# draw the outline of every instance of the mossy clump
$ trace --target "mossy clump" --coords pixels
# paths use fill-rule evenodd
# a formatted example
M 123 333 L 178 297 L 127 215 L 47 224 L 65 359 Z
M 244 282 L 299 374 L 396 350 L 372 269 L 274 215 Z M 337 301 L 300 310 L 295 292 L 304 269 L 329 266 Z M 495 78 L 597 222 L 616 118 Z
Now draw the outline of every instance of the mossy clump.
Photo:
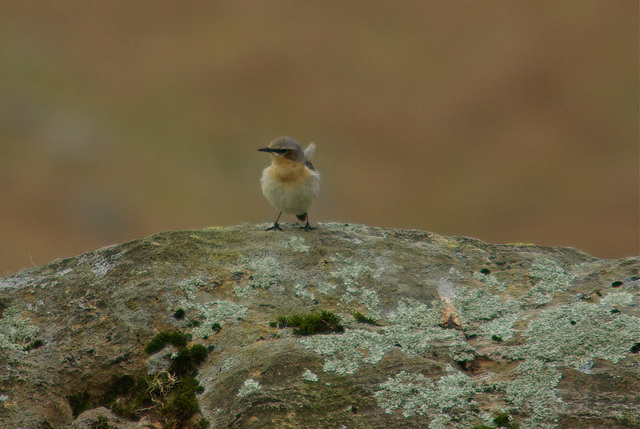
M 297 335 L 312 335 L 318 333 L 326 333 L 335 332 L 340 333 L 344 332 L 344 328 L 340 323 L 340 318 L 331 312 L 322 309 L 322 311 L 313 313 L 307 315 L 295 314 L 291 316 L 281 316 L 277 317 L 276 321 L 271 323 L 272 326 L 280 328 L 290 327 L 294 327 L 293 333 Z
M 494 419 L 494 424 L 495 424 L 497 428 L 516 429 L 518 429 L 519 425 L 511 420 L 511 418 L 509 414 L 503 413 L 499 413 L 501 414 L 496 415 Z
M 162 415 L 168 420 L 177 424 L 181 427 L 179 424 L 187 421 L 200 410 L 199 408 L 196 396 L 197 393 L 202 393 L 204 389 L 192 375 L 179 380 L 175 385 L 171 396 L 161 409 Z
M 113 378 L 111 383 L 106 390 L 102 397 L 100 402 L 104 404 L 114 402 L 118 397 L 122 395 L 131 393 L 135 389 L 136 385 L 136 381 L 134 377 L 130 375 L 126 375 L 122 376 Z
M 208 350 L 205 346 L 198 344 L 187 347 L 188 335 L 177 331 L 164 331 L 153 337 L 144 350 L 150 355 L 163 349 L 168 344 L 178 347 L 178 353 L 171 357 L 171 362 L 166 370 L 136 378 L 130 374 L 113 378 L 105 388 L 102 395 L 92 396 L 87 392 L 71 395 L 68 399 L 75 417 L 84 411 L 99 406 L 109 407 L 116 415 L 137 421 L 145 414 L 153 414 L 163 419 L 165 429 L 190 428 L 205 428 L 209 425 L 207 419 L 200 419 L 197 423 L 190 421 L 199 411 L 196 395 L 204 390 L 196 378 L 198 366 L 207 358 Z
M 197 424 L 196 427 L 196 429 L 206 429 L 209 427 L 210 423 L 210 421 L 209 420 L 205 418 L 201 418 Z
M 72 410 L 73 416 L 76 417 L 83 412 L 94 407 L 94 402 L 93 402 L 90 394 L 86 391 L 84 392 L 68 396 L 67 399 Z
M 37 339 L 28 344 L 25 348 L 24 346 L 24 351 L 29 351 L 34 350 L 43 346 L 44 344 L 43 340 Z
M 360 323 L 364 323 L 374 325 L 378 325 L 378 322 L 374 319 L 363 314 L 359 312 L 354 312 L 353 315 L 356 321 Z
M 166 401 L 161 409 L 161 414 L 166 419 L 165 428 L 182 428 L 199 410 L 196 394 L 201 392 L 205 389 L 200 386 L 196 378 L 197 368 L 207 357 L 208 349 L 203 345 L 195 344 L 190 347 L 186 346 L 188 335 L 175 331 L 164 331 L 154 337 L 146 348 L 147 352 L 151 350 L 160 350 L 169 343 L 179 348 L 178 354 L 172 358 L 167 371 L 167 382 L 170 378 L 172 383 L 165 383 L 165 388 L 160 391 Z
M 168 371 L 178 377 L 183 377 L 197 373 L 197 367 L 206 359 L 208 352 L 207 348 L 199 344 L 195 344 L 189 348 L 185 347 L 180 348 L 178 354 L 173 358 L 169 367 Z
M 485 425 L 477 425 L 472 427 L 472 429 L 497 429 L 501 428 L 510 429 L 518 429 L 520 425 L 510 420 L 512 419 L 509 415 L 510 414 L 502 413 L 496 415 L 493 421 L 493 426 Z
M 153 405 L 153 400 L 150 387 L 152 376 L 147 376 L 137 380 L 132 376 L 127 375 L 120 377 L 115 377 L 112 381 L 99 401 L 99 404 L 109 408 L 116 414 L 122 417 L 137 420 L 141 417 L 139 410 Z
M 174 312 L 173 317 L 178 320 L 181 320 L 185 318 L 186 313 L 184 309 L 180 308 Z
M 168 344 L 173 345 L 178 348 L 185 347 L 190 336 L 179 331 L 163 331 L 153 337 L 146 347 L 145 350 L 147 354 L 152 354 L 157 352 L 161 350 Z

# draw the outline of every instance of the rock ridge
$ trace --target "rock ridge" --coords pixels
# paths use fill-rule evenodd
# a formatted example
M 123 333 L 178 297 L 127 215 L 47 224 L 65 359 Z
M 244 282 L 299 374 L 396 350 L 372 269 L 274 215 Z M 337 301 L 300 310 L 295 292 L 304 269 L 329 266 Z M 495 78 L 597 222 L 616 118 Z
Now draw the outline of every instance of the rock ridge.
M 640 257 L 603 260 L 574 249 L 521 244 L 494 245 L 466 237 L 447 237 L 424 232 L 327 222 L 309 233 L 292 224 L 283 224 L 284 231 L 264 231 L 267 224 L 164 232 L 35 267 L 0 280 L 0 426 L 4 428 L 283 427 L 312 428 L 510 428 L 640 427 Z M 281 321 L 313 324 L 324 318 L 326 330 L 291 327 Z

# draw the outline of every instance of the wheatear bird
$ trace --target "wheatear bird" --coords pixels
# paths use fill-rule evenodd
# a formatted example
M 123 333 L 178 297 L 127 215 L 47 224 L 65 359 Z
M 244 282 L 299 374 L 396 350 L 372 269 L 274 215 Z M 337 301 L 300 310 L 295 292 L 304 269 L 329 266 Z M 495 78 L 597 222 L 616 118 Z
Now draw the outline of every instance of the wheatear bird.
M 291 137 L 278 137 L 267 146 L 257 150 L 270 153 L 272 157 L 272 163 L 263 170 L 261 181 L 262 190 L 263 194 L 272 206 L 280 211 L 278 216 L 272 227 L 266 230 L 281 230 L 278 222 L 283 212 L 296 215 L 299 221 L 306 221 L 305 230 L 314 229 L 309 225 L 308 211 L 319 191 L 320 183 L 320 173 L 315 170 L 310 161 L 316 146 L 312 143 L 303 151 L 299 143 Z

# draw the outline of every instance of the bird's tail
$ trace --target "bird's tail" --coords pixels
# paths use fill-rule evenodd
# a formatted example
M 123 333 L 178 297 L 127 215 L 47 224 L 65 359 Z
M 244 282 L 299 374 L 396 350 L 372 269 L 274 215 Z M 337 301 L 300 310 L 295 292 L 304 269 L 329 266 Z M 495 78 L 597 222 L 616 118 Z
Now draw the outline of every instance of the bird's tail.
M 315 151 L 316 147 L 314 143 L 310 143 L 306 149 L 304 151 L 305 156 L 306 160 L 310 160 L 312 158 Z
M 305 212 L 304 214 L 296 215 L 297 219 L 300 221 L 305 221 L 307 218 L 307 213 Z

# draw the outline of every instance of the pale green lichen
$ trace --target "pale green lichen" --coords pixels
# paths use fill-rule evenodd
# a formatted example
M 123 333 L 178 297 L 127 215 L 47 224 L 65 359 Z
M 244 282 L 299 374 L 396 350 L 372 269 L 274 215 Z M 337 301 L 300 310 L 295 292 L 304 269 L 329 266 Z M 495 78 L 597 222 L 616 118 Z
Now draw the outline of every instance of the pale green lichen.
M 441 299 L 426 303 L 411 299 L 400 299 L 395 312 L 386 315 L 388 324 L 374 332 L 361 330 L 302 340 L 304 345 L 325 357 L 324 370 L 353 375 L 363 364 L 376 364 L 392 347 L 397 346 L 405 353 L 423 355 L 436 347 L 448 347 L 449 357 L 458 362 L 472 362 L 479 353 L 466 340 L 463 333 L 480 335 L 486 339 L 507 341 L 515 335 L 517 321 L 530 321 L 522 336 L 528 340 L 524 344 L 498 348 L 504 357 L 522 361 L 512 381 L 485 384 L 505 393 L 504 398 L 512 406 L 504 411 L 517 412 L 523 416 L 522 428 L 551 428 L 556 426 L 563 406 L 556 389 L 561 376 L 555 365 L 566 364 L 588 374 L 595 359 L 607 359 L 616 362 L 628 355 L 640 336 L 640 318 L 611 311 L 611 307 L 634 305 L 635 297 L 627 292 L 613 292 L 602 298 L 600 304 L 575 303 L 548 309 L 536 314 L 523 314 L 519 301 L 504 299 L 485 290 L 455 285 L 450 278 L 444 278 L 437 285 Z M 457 384 L 447 377 L 435 382 L 421 375 L 403 372 L 384 383 L 376 394 L 380 406 L 388 412 L 402 411 L 405 416 L 429 415 L 431 428 L 469 427 L 481 421 L 479 410 L 469 405 L 473 395 L 481 390 L 469 377 Z M 530 300 L 536 297 L 541 301 L 551 300 L 557 291 L 567 291 L 573 278 L 556 264 L 544 260 L 534 265 L 530 273 L 540 279 L 526 297 Z M 350 280 L 346 286 L 348 300 L 364 302 L 366 289 L 358 285 L 355 277 L 343 277 Z M 445 329 L 443 317 L 450 310 L 464 330 Z M 456 408 L 445 393 L 457 385 L 463 390 L 456 393 L 466 399 Z M 369 307 L 379 308 L 379 296 L 371 294 Z M 499 289 L 503 286 L 490 279 L 485 284 Z
M 376 364 L 382 359 L 385 353 L 391 346 L 387 338 L 377 333 L 363 330 L 352 330 L 341 334 L 321 335 L 311 336 L 301 340 L 302 344 L 306 347 L 325 357 L 324 368 L 324 372 L 335 372 L 339 374 L 353 374 L 363 363 L 372 364 Z
M 230 357 L 223 360 L 219 370 L 222 373 L 230 370 L 234 368 L 238 364 L 237 360 L 231 357 Z
M 361 295 L 361 301 L 367 309 L 372 317 L 379 317 L 380 313 L 380 299 L 378 293 L 374 290 L 363 287 L 360 289 Z
M 308 369 L 302 374 L 302 378 L 307 381 L 313 382 L 317 382 L 319 380 L 317 375 L 310 370 Z
M 435 327 L 413 328 L 409 326 L 393 325 L 384 328 L 386 340 L 390 343 L 400 346 L 403 352 L 410 354 L 424 355 L 436 345 L 443 345 L 448 343 L 452 340 L 461 340 L 463 337 L 459 331 L 452 329 L 444 329 L 440 327 Z
M 328 294 L 335 290 L 337 288 L 337 284 L 333 283 L 325 282 L 320 282 L 316 287 L 316 291 L 321 294 Z
M 459 362 L 472 360 L 475 355 L 475 350 L 464 341 L 464 336 L 459 330 L 441 328 L 441 310 L 439 302 L 434 302 L 433 306 L 429 306 L 418 301 L 406 299 L 399 302 L 397 311 L 389 317 L 390 324 L 382 328 L 381 333 L 363 330 L 350 330 L 342 334 L 325 335 L 306 338 L 300 341 L 308 348 L 325 357 L 324 370 L 344 374 L 352 374 L 363 364 L 374 364 L 381 360 L 385 353 L 393 346 L 399 346 L 404 353 L 422 355 L 437 345 L 453 345 L 453 355 Z
M 105 276 L 115 265 L 117 261 L 121 256 L 121 252 L 118 252 L 112 255 L 105 256 L 105 251 L 109 247 L 93 252 L 83 254 L 78 257 L 78 265 L 87 265 L 94 276 L 99 277 Z
M 272 286 L 278 284 L 282 275 L 281 263 L 276 258 L 269 256 L 265 256 L 249 260 L 246 262 L 247 266 L 252 273 L 249 279 L 249 285 L 254 288 L 267 289 Z
M 627 292 L 613 292 L 608 294 L 601 299 L 600 304 L 604 306 L 616 307 L 631 306 L 634 304 L 634 295 Z
M 490 413 L 486 411 L 482 411 L 477 416 L 484 426 L 493 427 L 494 427 L 494 414 Z
M 0 320 L 0 350 L 5 349 L 11 350 L 22 353 L 26 353 L 25 348 L 30 342 L 35 340 L 39 332 L 38 327 L 32 324 L 30 319 L 22 317 L 21 312 L 15 307 L 6 308 L 2 313 L 2 317 Z
M 541 305 L 551 302 L 554 294 L 558 292 L 562 292 L 569 289 L 575 277 L 569 274 L 559 265 L 555 261 L 541 256 L 532 266 L 529 271 L 530 276 L 539 279 L 536 283 L 523 298 L 536 304 Z
M 358 291 L 359 291 L 357 287 L 353 286 L 348 286 L 345 293 L 342 297 L 342 301 L 347 304 L 350 304 L 356 300 L 357 298 Z
M 26 274 L 26 272 L 13 276 L 5 278 L 0 278 L 0 289 L 15 289 L 22 288 L 35 283 L 34 278 Z M 45 287 L 42 284 L 41 287 Z
M 492 320 L 481 325 L 480 330 L 481 335 L 486 339 L 498 339 L 506 341 L 513 337 L 515 331 L 513 328 L 514 323 L 518 320 L 518 315 L 514 313 L 498 318 Z
M 341 281 L 346 287 L 355 286 L 359 284 L 359 280 L 362 276 L 371 272 L 370 268 L 362 264 L 358 263 L 349 263 L 340 259 L 332 258 L 332 261 L 341 263 L 346 264 L 336 270 L 330 273 L 331 276 Z
M 471 378 L 448 366 L 445 375 L 435 381 L 419 373 L 411 373 L 402 371 L 379 385 L 379 390 L 374 393 L 380 407 L 390 414 L 400 410 L 405 418 L 417 415 L 427 415 L 431 421 L 429 428 L 434 429 L 446 428 L 456 417 L 456 427 L 467 427 L 473 417 L 472 408 L 474 404 L 473 397 L 479 390 L 475 383 Z
M 208 278 L 196 278 L 183 281 L 178 284 L 187 297 L 178 303 L 179 307 L 192 313 L 191 318 L 198 322 L 193 328 L 192 333 L 196 338 L 207 338 L 217 333 L 225 322 L 231 319 L 235 320 L 242 319 L 247 315 L 248 308 L 242 305 L 229 301 L 212 301 L 198 302 L 198 292 L 205 291 L 211 287 L 212 279 Z M 240 292 L 235 289 L 236 295 Z
M 237 397 L 244 397 L 257 392 L 261 390 L 262 388 L 261 384 L 257 380 L 250 378 L 245 381 L 239 390 Z
M 500 282 L 495 275 L 491 274 L 485 274 L 476 270 L 473 274 L 473 278 L 491 288 L 495 288 L 499 291 L 502 292 L 506 291 L 506 282 Z
M 91 266 L 92 264 L 91 270 L 94 275 L 99 277 L 104 276 L 115 266 L 115 263 L 106 259 L 106 258 L 100 255 L 96 255 L 95 259 L 91 260 Z
M 558 397 L 556 388 L 562 376 L 560 372 L 556 369 L 554 364 L 543 362 L 539 360 L 526 360 L 520 364 L 516 370 L 518 377 L 508 383 L 506 387 L 506 399 L 512 406 L 511 411 L 530 415 L 522 421 L 521 429 L 551 429 L 557 426 L 558 418 L 564 407 L 562 400 Z
M 198 326 L 194 326 L 192 332 L 193 336 L 197 338 L 206 338 L 215 334 L 219 331 L 220 326 L 224 326 L 225 321 L 243 319 L 247 315 L 248 308 L 230 301 L 221 301 L 223 300 L 200 303 L 187 301 L 181 302 L 181 307 L 187 310 L 193 310 L 197 316 L 196 318 L 199 322 Z
M 315 295 L 312 290 L 300 284 L 296 284 L 294 287 L 295 293 L 295 295 L 302 298 L 306 298 L 310 300 L 315 300 Z
M 547 304 L 553 301 L 552 295 L 543 292 L 539 290 L 532 290 L 524 297 L 527 301 L 533 304 L 540 306 Z
M 553 362 L 561 362 L 576 368 L 580 367 L 588 359 L 605 359 L 616 363 L 625 357 L 640 337 L 640 318 L 623 314 L 614 314 L 603 306 L 581 302 L 555 307 L 541 312 L 537 319 L 531 320 L 527 330 L 522 334 L 530 339 L 525 344 L 507 350 L 506 355 L 515 359 L 529 359 L 533 358 Z
M 430 306 L 415 300 L 403 299 L 398 304 L 397 312 L 389 316 L 390 325 L 385 327 L 383 331 L 389 342 L 400 346 L 404 352 L 414 354 L 424 354 L 436 344 L 448 342 L 452 340 L 459 340 L 463 338 L 461 332 L 451 329 L 445 329 L 440 326 L 442 322 L 442 303 L 434 300 Z
M 377 292 L 369 288 L 354 286 L 348 286 L 345 293 L 342 297 L 342 302 L 349 304 L 355 301 L 362 303 L 373 317 L 380 317 L 380 300 Z
M 207 278 L 202 278 L 198 277 L 184 280 L 178 282 L 178 287 L 184 292 L 186 297 L 190 300 L 197 300 L 197 293 L 201 291 L 207 287 L 211 283 L 211 279 Z
M 449 345 L 449 356 L 455 361 L 460 363 L 467 362 L 472 362 L 476 357 L 476 351 L 470 344 L 465 341 L 460 337 L 459 337 Z
M 398 302 L 398 306 L 395 313 L 389 316 L 389 321 L 393 324 L 409 327 L 419 328 L 426 327 L 437 327 L 442 321 L 442 304 L 438 301 L 433 301 L 430 306 L 414 299 L 402 299 Z
M 455 267 L 451 267 L 448 272 L 450 276 L 455 277 L 462 277 L 462 272 L 456 268 Z
M 504 300 L 497 296 L 489 293 L 483 290 L 457 286 L 454 291 L 452 302 L 459 319 L 463 326 L 467 326 L 472 323 L 482 321 L 489 321 L 503 315 L 517 311 L 519 307 L 518 303 L 512 300 Z
M 234 294 L 240 298 L 247 298 L 252 296 L 256 293 L 254 289 L 250 285 L 246 284 L 241 284 L 234 286 Z
M 307 244 L 306 240 L 302 237 L 298 236 L 290 236 L 287 241 L 284 242 L 284 247 L 291 249 L 295 252 L 302 253 L 308 253 L 310 248 Z

